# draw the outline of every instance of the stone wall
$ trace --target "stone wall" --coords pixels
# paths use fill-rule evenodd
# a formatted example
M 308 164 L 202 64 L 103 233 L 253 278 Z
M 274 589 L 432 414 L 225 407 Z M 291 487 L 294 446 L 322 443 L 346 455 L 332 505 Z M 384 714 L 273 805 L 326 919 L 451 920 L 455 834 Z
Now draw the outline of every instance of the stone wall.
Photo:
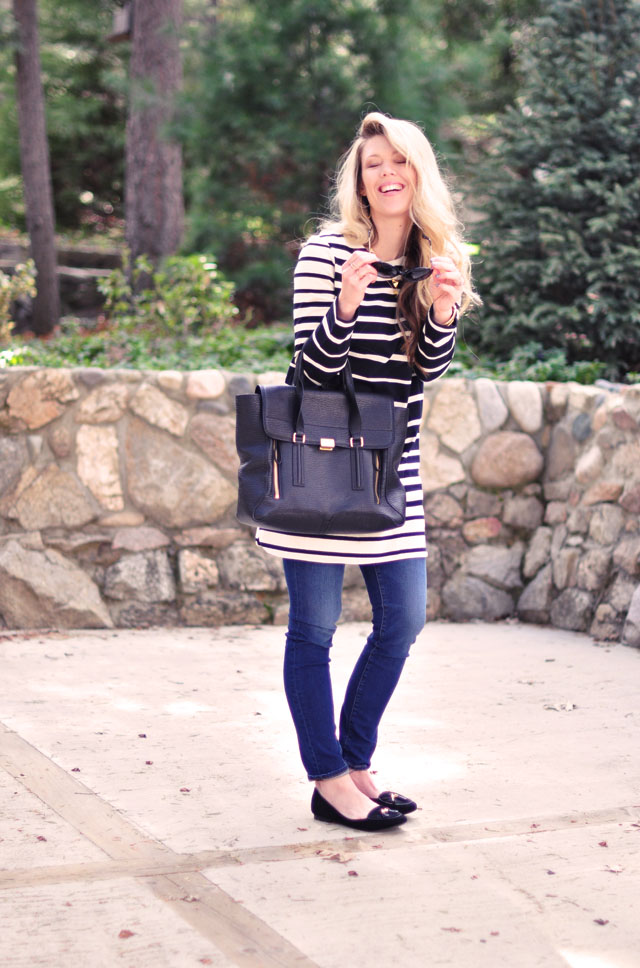
M 239 375 L 216 371 L 154 372 L 15 368 L 0 373 L 0 623 L 10 628 L 144 626 L 162 624 L 210 625 L 286 621 L 286 593 L 281 562 L 254 547 L 252 532 L 235 521 L 237 459 L 234 444 L 234 395 L 252 391 L 256 382 L 281 382 L 281 374 Z M 640 646 L 640 389 L 449 378 L 426 388 L 421 462 L 429 539 L 429 616 L 458 620 L 520 618 Z M 344 618 L 367 618 L 368 604 L 358 568 L 347 568 Z

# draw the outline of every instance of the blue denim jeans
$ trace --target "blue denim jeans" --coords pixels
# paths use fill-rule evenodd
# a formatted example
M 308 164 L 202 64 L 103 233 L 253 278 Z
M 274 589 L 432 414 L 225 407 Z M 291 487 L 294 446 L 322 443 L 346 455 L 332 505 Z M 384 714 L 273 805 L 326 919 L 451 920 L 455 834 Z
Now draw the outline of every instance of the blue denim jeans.
M 311 781 L 338 776 L 352 770 L 369 769 L 377 740 L 378 725 L 397 684 L 411 646 L 424 626 L 426 609 L 426 559 L 420 558 L 360 566 L 372 606 L 373 628 L 351 674 L 340 716 L 339 738 L 336 734 L 333 697 L 330 675 L 330 650 L 341 608 L 344 565 L 284 559 L 284 569 L 290 597 L 289 625 L 286 640 L 284 667 L 285 690 L 297 734 L 303 764 Z

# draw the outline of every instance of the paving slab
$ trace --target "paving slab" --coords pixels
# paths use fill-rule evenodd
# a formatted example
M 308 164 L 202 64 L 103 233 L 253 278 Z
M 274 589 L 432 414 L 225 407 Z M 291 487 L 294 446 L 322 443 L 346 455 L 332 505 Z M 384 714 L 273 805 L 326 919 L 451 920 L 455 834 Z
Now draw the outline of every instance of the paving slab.
M 454 625 L 433 622 L 420 636 L 385 718 L 375 765 L 384 787 L 398 788 L 420 800 L 421 808 L 403 827 L 380 836 L 314 822 L 281 683 L 283 630 L 275 627 L 0 633 L 3 672 L 0 699 L 0 962 L 4 968 L 28 965 L 185 966 L 198 964 L 338 968 L 399 961 L 408 966 L 640 968 L 640 652 L 623 646 L 594 644 L 587 636 L 514 623 Z M 368 631 L 364 624 L 345 624 L 338 629 L 332 667 L 338 699 Z

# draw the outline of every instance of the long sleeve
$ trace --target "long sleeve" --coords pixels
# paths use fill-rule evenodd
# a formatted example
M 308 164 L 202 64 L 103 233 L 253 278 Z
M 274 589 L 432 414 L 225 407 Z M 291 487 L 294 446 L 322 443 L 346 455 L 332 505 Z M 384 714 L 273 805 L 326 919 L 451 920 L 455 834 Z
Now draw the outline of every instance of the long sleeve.
M 457 313 L 455 322 L 447 327 L 434 322 L 431 309 L 419 334 L 419 340 L 416 355 L 416 365 L 424 382 L 431 382 L 444 375 L 453 358 L 456 343 L 457 321 Z
M 325 383 L 342 370 L 347 358 L 357 316 L 349 322 L 344 322 L 337 318 L 336 273 L 340 273 L 341 263 L 337 263 L 332 248 L 315 237 L 311 237 L 301 250 L 294 274 L 294 295 L 293 306 L 295 345 L 295 358 L 301 350 L 304 358 L 304 373 L 315 384 Z M 291 382 L 293 371 L 290 367 L 287 382 Z M 349 250 L 345 249 L 345 258 Z

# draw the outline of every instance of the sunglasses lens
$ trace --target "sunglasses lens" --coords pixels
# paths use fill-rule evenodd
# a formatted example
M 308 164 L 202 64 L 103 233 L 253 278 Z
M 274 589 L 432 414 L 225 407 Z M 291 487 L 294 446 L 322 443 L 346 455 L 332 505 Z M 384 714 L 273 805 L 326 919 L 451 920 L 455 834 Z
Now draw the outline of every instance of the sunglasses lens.
M 400 273 L 399 272 L 398 268 L 387 263 L 378 261 L 372 263 L 373 268 L 379 273 L 377 274 L 387 277 L 392 277 Z
M 428 278 L 433 273 L 433 269 L 428 267 L 416 267 L 406 271 L 406 278 L 412 281 L 417 281 Z

